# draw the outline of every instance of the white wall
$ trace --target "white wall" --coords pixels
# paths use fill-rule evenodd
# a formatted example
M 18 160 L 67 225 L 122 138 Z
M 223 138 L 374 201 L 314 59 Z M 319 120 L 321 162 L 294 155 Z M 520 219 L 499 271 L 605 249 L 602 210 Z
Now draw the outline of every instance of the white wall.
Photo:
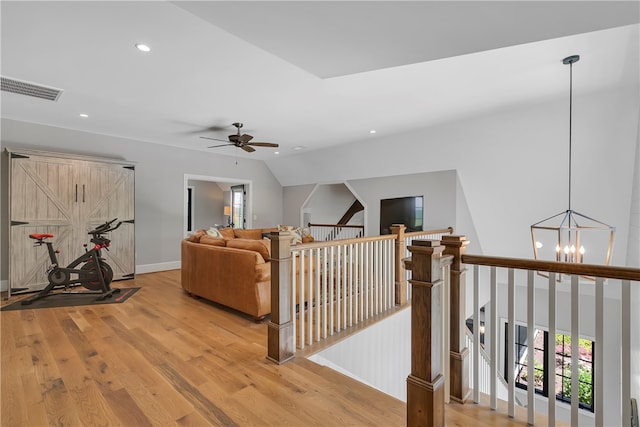
M 313 355 L 309 359 L 319 364 L 324 365 L 406 402 L 406 379 L 411 369 L 411 335 L 410 331 L 411 309 L 407 308 L 361 331 L 356 333 L 324 350 Z
M 159 271 L 163 269 L 180 268 L 180 243 L 183 233 L 185 174 L 224 177 L 238 181 L 248 180 L 253 182 L 253 213 L 257 219 L 251 224 L 255 227 L 269 227 L 282 222 L 282 187 L 262 161 L 242 159 L 235 165 L 235 158 L 202 151 L 195 151 L 131 140 L 3 119 L 1 133 L 2 146 L 29 148 L 125 159 L 136 163 L 136 267 L 137 272 Z M 0 278 L 7 279 L 8 250 L 6 238 L 8 228 L 7 217 L 7 207 L 3 205 L 0 250 L 2 254 L 0 266 Z M 7 183 L 3 174 L 1 189 L 2 197 L 6 199 Z
M 310 196 L 316 186 L 313 184 L 308 184 L 306 185 L 296 185 L 283 188 L 283 224 L 298 226 L 302 226 L 301 209 L 305 202 Z
M 194 219 L 193 230 L 203 229 L 207 229 L 217 224 L 222 224 L 226 223 L 223 213 L 224 205 L 224 193 L 220 187 L 214 182 L 195 180 L 189 180 L 188 185 L 193 187 L 193 198 L 192 202 L 194 211 Z
M 336 224 L 356 199 L 356 198 L 347 186 L 342 183 L 334 184 L 321 184 L 316 187 L 311 196 L 303 208 L 310 214 L 311 222 L 318 224 Z
M 640 268 L 640 114 L 638 120 L 638 127 L 635 160 L 635 166 L 631 197 L 632 203 L 631 207 L 629 239 L 627 265 Z M 631 322 L 632 328 L 631 347 L 632 351 L 631 358 L 631 395 L 640 401 L 640 332 L 640 310 L 636 309 L 640 306 L 640 284 L 636 283 L 631 287 L 631 305 L 634 309 L 631 310 Z
M 408 196 L 424 196 L 424 228 L 442 228 L 450 226 L 456 226 L 456 199 L 457 177 L 455 171 L 442 171 L 436 172 L 370 178 L 351 180 L 346 182 L 366 208 L 366 217 L 365 230 L 368 235 L 379 235 L 380 199 Z M 283 187 L 286 215 L 294 211 L 299 212 L 309 194 L 313 186 L 304 185 Z M 463 212 L 461 216 L 467 218 L 467 214 Z
M 530 225 L 567 208 L 568 121 L 567 100 L 563 98 L 526 106 L 514 106 L 508 111 L 491 112 L 484 116 L 386 137 L 380 131 L 378 139 L 300 154 L 291 157 L 268 160 L 268 165 L 284 186 L 336 181 L 352 182 L 361 179 L 448 170 L 456 170 L 482 252 L 486 254 L 532 258 Z M 582 213 L 616 226 L 618 230 L 612 264 L 625 265 L 629 228 L 630 206 L 640 98 L 635 87 L 614 91 L 574 95 L 573 176 L 573 208 Z M 457 233 L 470 234 L 468 230 L 457 228 Z M 359 161 L 365 152 L 367 161 Z
M 455 225 L 456 213 L 456 176 L 455 171 L 441 171 L 436 172 L 378 177 L 363 179 L 356 179 L 347 181 L 367 208 L 367 216 L 366 231 L 368 235 L 378 235 L 380 231 L 380 200 L 384 199 L 411 196 L 423 196 L 424 212 L 423 229 L 443 228 Z

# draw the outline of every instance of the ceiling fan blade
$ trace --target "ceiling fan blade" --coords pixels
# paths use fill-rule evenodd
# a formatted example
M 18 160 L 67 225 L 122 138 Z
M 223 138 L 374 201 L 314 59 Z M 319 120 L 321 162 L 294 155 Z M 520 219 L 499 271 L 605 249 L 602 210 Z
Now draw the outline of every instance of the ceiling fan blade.
M 246 134 L 244 134 L 240 136 L 239 135 L 238 139 L 240 142 L 245 143 L 249 142 L 252 138 L 253 140 L 253 136 Z
M 224 144 L 212 146 L 206 147 L 209 148 L 215 148 L 227 146 L 231 145 L 235 145 L 233 144 L 226 143 L 228 144 Z
M 245 151 L 250 153 L 255 151 L 256 150 L 252 147 L 247 145 L 241 145 L 240 148 L 241 148 Z
M 279 147 L 279 144 L 266 142 L 253 142 L 251 143 L 246 144 L 248 145 L 262 147 L 271 147 L 275 148 Z
M 199 137 L 203 139 L 216 140 L 214 141 L 229 142 L 226 140 L 224 140 L 216 138 L 201 136 Z

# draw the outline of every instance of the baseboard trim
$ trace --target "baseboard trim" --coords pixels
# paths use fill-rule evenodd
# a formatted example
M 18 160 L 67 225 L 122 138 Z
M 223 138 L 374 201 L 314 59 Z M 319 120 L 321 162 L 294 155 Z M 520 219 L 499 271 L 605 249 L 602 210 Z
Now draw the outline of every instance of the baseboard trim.
M 158 263 L 154 264 L 138 265 L 136 267 L 136 274 L 142 274 L 156 272 L 171 270 L 180 269 L 181 267 L 181 261 L 173 261 L 175 262 Z M 8 280 L 0 280 L 0 292 L 4 292 L 8 291 Z
M 171 270 L 180 269 L 181 267 L 181 261 L 173 261 L 175 262 L 158 263 L 154 264 L 138 265 L 136 267 L 136 274 L 142 274 L 156 272 Z

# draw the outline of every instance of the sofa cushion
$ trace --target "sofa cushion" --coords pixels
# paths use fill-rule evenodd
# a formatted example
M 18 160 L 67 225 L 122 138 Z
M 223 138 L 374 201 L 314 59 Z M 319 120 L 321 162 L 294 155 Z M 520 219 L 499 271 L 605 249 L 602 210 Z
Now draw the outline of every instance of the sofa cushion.
M 198 230 L 187 237 L 187 240 L 194 243 L 198 243 L 200 240 L 202 236 L 206 235 L 206 232 L 203 228 L 202 230 Z
M 224 228 L 219 230 L 220 233 L 224 239 L 234 239 L 235 237 L 233 228 Z
M 199 243 L 213 246 L 217 246 L 222 247 L 226 246 L 226 242 L 224 238 L 220 237 L 210 236 L 212 235 L 204 234 L 200 239 Z
M 238 239 L 227 240 L 227 247 L 249 250 L 257 252 L 261 255 L 265 262 L 268 262 L 270 258 L 270 241 L 266 240 L 260 240 L 248 239 L 236 238 Z
M 235 238 L 245 239 L 249 239 L 258 240 L 262 239 L 262 229 L 233 229 Z

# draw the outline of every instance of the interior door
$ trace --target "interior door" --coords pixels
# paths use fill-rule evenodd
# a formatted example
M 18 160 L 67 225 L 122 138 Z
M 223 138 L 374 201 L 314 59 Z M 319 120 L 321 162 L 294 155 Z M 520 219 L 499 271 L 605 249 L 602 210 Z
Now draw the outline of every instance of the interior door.
M 134 170 L 133 166 L 95 162 L 86 162 L 82 171 L 79 185 L 82 189 L 80 226 L 84 233 L 85 239 L 91 238 L 86 233 L 100 224 L 118 218 L 114 224 L 121 221 L 122 225 L 117 229 L 111 232 L 107 236 L 111 241 L 111 245 L 108 251 L 102 251 L 103 256 L 114 271 L 114 279 L 133 277 L 135 271 L 134 222 Z
M 246 194 L 244 185 L 237 185 L 231 187 L 232 200 L 232 222 L 234 228 L 246 228 L 246 219 L 245 215 L 246 209 Z
M 28 237 L 33 233 L 49 233 L 55 235 L 51 240 L 54 244 L 54 248 L 59 250 L 58 259 L 60 264 L 65 265 L 81 254 L 83 249 L 79 242 L 75 226 L 79 213 L 79 194 L 76 182 L 78 166 L 74 160 L 59 158 L 11 153 L 10 166 L 10 251 L 9 290 L 10 294 L 40 290 L 47 284 L 47 269 L 51 264 L 46 246 L 34 246 L 34 241 Z

